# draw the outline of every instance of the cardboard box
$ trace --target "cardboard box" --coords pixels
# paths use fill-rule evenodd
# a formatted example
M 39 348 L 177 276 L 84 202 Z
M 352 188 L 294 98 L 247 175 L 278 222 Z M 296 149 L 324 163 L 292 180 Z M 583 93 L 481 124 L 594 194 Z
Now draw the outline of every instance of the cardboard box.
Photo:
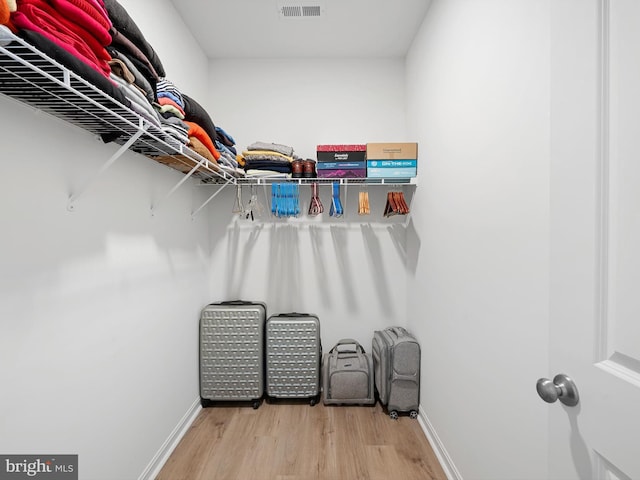
M 366 145 L 362 144 L 360 145 L 350 144 L 352 145 L 343 144 L 341 145 L 317 145 L 316 153 L 317 153 L 317 162 L 364 162 L 366 159 Z
M 417 160 L 418 143 L 368 143 L 366 150 L 367 160 Z

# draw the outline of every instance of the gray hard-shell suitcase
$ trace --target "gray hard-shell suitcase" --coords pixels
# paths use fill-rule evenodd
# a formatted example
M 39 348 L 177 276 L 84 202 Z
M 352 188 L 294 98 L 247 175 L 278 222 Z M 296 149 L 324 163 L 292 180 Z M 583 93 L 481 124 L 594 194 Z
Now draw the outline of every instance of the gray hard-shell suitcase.
M 312 406 L 318 402 L 320 394 L 320 380 L 322 353 L 319 320 L 316 315 L 304 313 L 284 313 L 269 317 L 266 324 L 266 387 L 267 399 L 277 398 L 298 399 L 308 397 Z
M 202 309 L 199 328 L 200 360 L 200 395 L 203 408 L 211 405 L 213 401 L 226 402 L 247 401 L 252 403 L 253 409 L 260 406 L 264 392 L 264 329 L 266 318 L 266 304 L 257 302 L 233 301 L 208 304 Z
M 341 339 L 323 358 L 323 398 L 324 404 L 342 404 L 347 405 L 351 404 L 370 405 L 375 403 L 373 368 L 373 362 L 371 354 L 365 352 L 363 346 L 353 339 Z
M 398 418 L 398 412 L 408 412 L 412 418 L 417 418 L 419 407 L 420 381 L 420 361 L 421 353 L 420 346 L 415 337 L 402 327 L 390 327 L 380 331 L 375 331 L 372 343 L 372 353 L 374 361 L 375 377 L 375 384 L 381 404 L 386 406 L 391 418 Z

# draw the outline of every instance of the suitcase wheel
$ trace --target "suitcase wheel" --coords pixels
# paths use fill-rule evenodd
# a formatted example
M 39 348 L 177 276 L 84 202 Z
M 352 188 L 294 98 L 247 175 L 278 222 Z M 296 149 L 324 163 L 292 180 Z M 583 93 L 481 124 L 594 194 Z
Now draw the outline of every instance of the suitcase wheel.
M 254 410 L 259 408 L 259 407 L 261 404 L 261 400 L 253 400 L 252 403 L 252 407 Z
M 415 410 L 411 410 L 410 414 L 410 418 L 415 419 L 419 418 L 418 417 L 418 412 Z
M 393 410 L 389 412 L 390 419 L 397 420 L 399 416 L 397 411 L 395 410 Z
M 204 398 L 201 397 L 201 404 L 202 408 L 206 408 L 211 407 L 213 402 L 211 400 Z
M 315 406 L 317 402 L 317 401 L 316 397 L 312 397 L 310 400 L 310 406 Z

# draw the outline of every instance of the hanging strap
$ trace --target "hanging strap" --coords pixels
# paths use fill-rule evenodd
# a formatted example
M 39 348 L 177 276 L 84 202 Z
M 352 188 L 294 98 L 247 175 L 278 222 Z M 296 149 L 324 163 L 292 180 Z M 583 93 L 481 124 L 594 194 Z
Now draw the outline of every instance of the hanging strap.
M 272 215 L 277 216 L 278 216 L 278 190 L 279 184 L 275 183 L 274 182 L 271 186 L 271 211 Z
M 339 217 L 343 215 L 343 208 L 340 199 L 340 186 L 338 182 L 334 182 L 332 185 L 332 204 L 330 210 L 330 216 Z
M 321 214 L 323 211 L 323 206 L 320 200 L 318 189 L 318 183 L 311 183 L 311 190 L 312 194 L 310 202 L 309 210 L 308 212 L 309 216 L 315 216 Z

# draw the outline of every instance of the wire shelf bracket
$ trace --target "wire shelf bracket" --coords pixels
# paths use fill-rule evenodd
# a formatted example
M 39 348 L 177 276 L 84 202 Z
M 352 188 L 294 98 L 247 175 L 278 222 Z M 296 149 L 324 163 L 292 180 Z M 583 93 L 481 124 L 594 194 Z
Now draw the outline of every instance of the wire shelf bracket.
M 157 201 L 156 203 L 151 205 L 151 215 L 154 216 L 159 204 L 170 197 L 181 186 L 202 166 L 206 163 L 206 159 L 203 159 L 197 162 L 190 171 L 183 176 L 180 180 L 165 196 L 161 201 Z M 181 153 L 184 153 L 182 145 L 180 148 Z
M 220 186 L 204 203 L 191 214 L 192 215 L 192 219 L 194 219 L 197 214 L 210 202 L 219 194 L 223 191 L 225 187 L 232 183 L 236 183 L 233 181 L 235 180 L 232 176 L 228 181 Z
M 141 121 L 138 131 L 109 158 L 91 178 L 87 180 L 83 188 L 76 193 L 69 196 L 67 207 L 68 211 L 74 211 L 76 202 L 103 173 L 107 170 L 143 135 L 146 130 L 147 126 L 142 124 Z

